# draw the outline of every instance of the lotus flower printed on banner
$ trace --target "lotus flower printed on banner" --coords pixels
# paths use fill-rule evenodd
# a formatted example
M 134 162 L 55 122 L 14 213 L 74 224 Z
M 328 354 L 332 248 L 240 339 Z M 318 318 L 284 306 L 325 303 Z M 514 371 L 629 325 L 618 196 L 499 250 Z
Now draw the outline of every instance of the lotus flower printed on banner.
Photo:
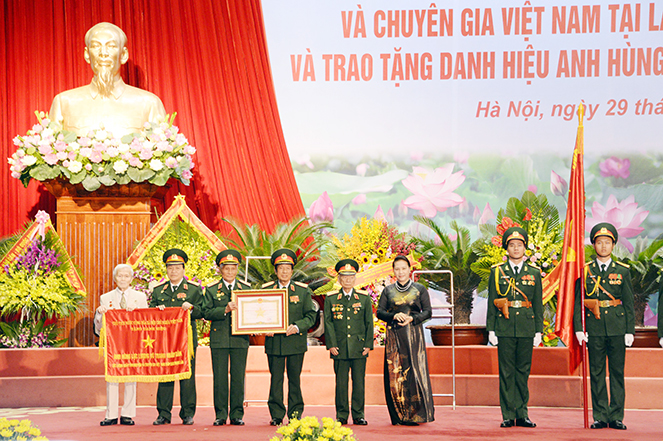
M 453 173 L 454 164 L 450 163 L 433 171 L 422 167 L 413 167 L 413 173 L 402 181 L 403 185 L 414 194 L 406 199 L 405 198 L 404 205 L 410 208 L 419 210 L 424 217 L 433 218 L 438 212 L 442 212 L 451 207 L 459 205 L 463 202 L 464 198 L 453 192 L 464 182 L 465 178 L 462 171 Z
M 313 202 L 309 208 L 308 215 L 312 222 L 316 223 L 319 222 L 333 222 L 334 218 L 334 210 L 332 202 L 326 191 L 325 190 L 320 197 Z
M 196 150 L 173 123 L 175 115 L 167 116 L 164 121 L 146 122 L 141 132 L 127 135 L 119 139 L 103 128 L 89 132 L 86 136 L 77 137 L 75 133 L 63 130 L 60 124 L 49 119 L 47 113 L 35 112 L 39 122 L 32 127 L 25 136 L 16 136 L 13 140 L 18 150 L 8 159 L 12 177 L 19 179 L 26 187 L 31 179 L 45 181 L 57 178 L 62 176 L 72 184 L 81 183 L 87 191 L 94 191 L 102 185 L 109 186 L 116 184 L 124 185 L 133 182 L 147 182 L 160 186 L 165 185 L 169 178 L 173 177 L 188 185 L 192 176 L 193 163 L 192 156 Z
M 618 242 L 625 246 L 631 254 L 634 250 L 633 245 L 629 242 L 628 238 L 634 238 L 643 232 L 644 228 L 640 226 L 650 212 L 638 206 L 633 195 L 629 196 L 620 203 L 614 195 L 609 195 L 605 206 L 595 201 L 592 206 L 592 217 L 587 217 L 585 226 L 588 233 L 595 225 L 601 222 L 608 222 L 615 226 L 618 232 L 619 237 Z
M 567 181 L 562 178 L 562 177 L 552 170 L 551 171 L 551 177 L 550 188 L 553 195 L 558 196 L 566 197 L 568 192 L 568 185 Z
M 628 158 L 622 159 L 613 156 L 599 163 L 599 167 L 600 173 L 602 177 L 615 177 L 619 178 L 626 179 L 630 176 L 630 161 Z

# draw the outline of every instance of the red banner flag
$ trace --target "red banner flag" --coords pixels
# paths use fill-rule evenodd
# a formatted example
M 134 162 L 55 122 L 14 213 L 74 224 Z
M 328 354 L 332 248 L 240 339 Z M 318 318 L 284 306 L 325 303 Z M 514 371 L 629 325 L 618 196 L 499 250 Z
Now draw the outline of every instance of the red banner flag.
M 193 355 L 193 339 L 189 312 L 179 308 L 166 308 L 164 311 L 152 308 L 129 311 L 123 310 L 109 310 L 104 314 L 102 331 L 100 338 L 100 350 L 104 352 L 105 377 L 107 382 L 164 382 L 191 378 L 190 360 Z
M 569 349 L 571 353 L 571 368 L 574 369 L 580 364 L 582 356 L 581 349 L 574 335 L 573 322 L 573 317 L 575 301 L 575 282 L 581 276 L 584 264 L 585 196 L 583 154 L 584 156 L 584 128 L 583 124 L 584 110 L 584 105 L 581 104 L 578 109 L 579 123 L 572 162 L 563 242 L 562 259 L 559 265 L 559 285 L 556 323 L 555 332 Z

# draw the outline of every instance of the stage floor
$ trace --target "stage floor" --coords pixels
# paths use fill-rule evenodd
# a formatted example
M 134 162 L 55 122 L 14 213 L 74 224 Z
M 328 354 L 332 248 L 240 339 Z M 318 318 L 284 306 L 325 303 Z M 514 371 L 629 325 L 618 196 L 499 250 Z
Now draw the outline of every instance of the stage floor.
M 364 427 L 350 425 L 358 441 L 377 441 L 400 440 L 415 436 L 420 439 L 443 440 L 476 440 L 489 439 L 530 440 L 534 438 L 559 441 L 605 440 L 663 441 L 663 410 L 626 410 L 624 423 L 628 426 L 627 432 L 610 429 L 594 430 L 584 429 L 582 411 L 577 409 L 543 408 L 530 408 L 530 418 L 539 426 L 534 429 L 516 428 L 502 429 L 498 426 L 501 420 L 499 407 L 458 407 L 454 411 L 450 407 L 436 406 L 436 421 L 415 427 L 391 426 L 386 406 L 367 406 L 365 415 L 370 424 Z M 253 405 L 246 409 L 244 427 L 229 426 L 213 427 L 214 411 L 212 407 L 198 407 L 194 426 L 183 426 L 176 416 L 170 426 L 157 427 L 150 425 L 157 415 L 155 408 L 144 406 L 137 408 L 136 426 L 118 426 L 102 427 L 98 424 L 104 417 L 104 407 L 77 407 L 0 409 L 0 417 L 23 419 L 29 419 L 41 429 L 43 434 L 51 441 L 123 441 L 139 439 L 143 441 L 172 441 L 181 439 L 251 441 L 267 441 L 275 434 L 275 428 L 268 426 L 269 416 L 267 406 Z M 305 416 L 334 417 L 334 408 L 330 406 L 306 406 Z M 174 408 L 174 416 L 180 408 Z

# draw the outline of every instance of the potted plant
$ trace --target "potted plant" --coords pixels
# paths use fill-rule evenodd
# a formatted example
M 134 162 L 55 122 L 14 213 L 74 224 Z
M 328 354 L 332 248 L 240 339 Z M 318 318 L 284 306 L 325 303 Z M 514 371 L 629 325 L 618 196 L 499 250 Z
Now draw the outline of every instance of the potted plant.
M 433 239 L 419 237 L 415 239 L 417 246 L 417 250 L 423 257 L 422 267 L 433 269 L 448 270 L 453 273 L 454 288 L 452 293 L 449 275 L 439 274 L 421 274 L 420 279 L 423 283 L 436 290 L 444 292 L 447 297 L 447 301 L 454 304 L 454 324 L 463 326 L 456 330 L 456 344 L 485 344 L 486 340 L 485 326 L 470 325 L 470 316 L 472 312 L 474 294 L 481 281 L 481 277 L 472 270 L 472 265 L 478 260 L 479 256 L 473 248 L 469 230 L 458 225 L 457 221 L 452 221 L 450 226 L 456 237 L 452 240 L 446 232 L 431 219 L 416 215 L 414 219 L 434 232 Z M 450 344 L 450 325 L 430 325 L 430 329 L 434 344 Z

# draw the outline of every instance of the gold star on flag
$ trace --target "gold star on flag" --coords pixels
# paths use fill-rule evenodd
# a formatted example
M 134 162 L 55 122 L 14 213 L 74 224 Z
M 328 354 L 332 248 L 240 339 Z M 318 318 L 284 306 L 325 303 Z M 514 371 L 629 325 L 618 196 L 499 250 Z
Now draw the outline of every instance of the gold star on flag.
M 156 341 L 153 339 L 148 335 L 147 338 L 142 340 L 145 346 L 143 347 L 147 348 L 148 347 L 153 348 L 153 343 Z

